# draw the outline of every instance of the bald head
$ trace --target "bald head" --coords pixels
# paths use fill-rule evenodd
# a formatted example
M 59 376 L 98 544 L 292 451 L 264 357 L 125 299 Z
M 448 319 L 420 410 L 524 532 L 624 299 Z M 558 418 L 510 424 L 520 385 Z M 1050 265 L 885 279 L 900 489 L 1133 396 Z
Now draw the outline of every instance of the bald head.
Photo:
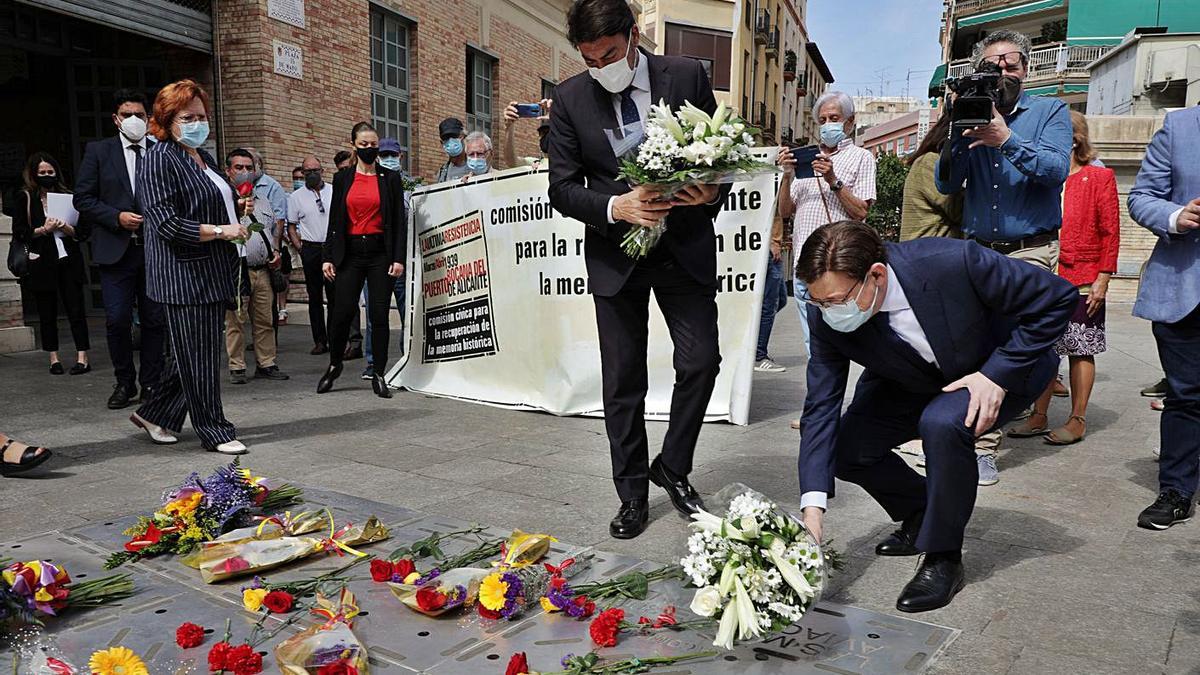
M 303 160 L 301 167 L 306 170 L 311 169 L 321 169 L 322 165 L 319 159 L 314 155 L 308 155 Z

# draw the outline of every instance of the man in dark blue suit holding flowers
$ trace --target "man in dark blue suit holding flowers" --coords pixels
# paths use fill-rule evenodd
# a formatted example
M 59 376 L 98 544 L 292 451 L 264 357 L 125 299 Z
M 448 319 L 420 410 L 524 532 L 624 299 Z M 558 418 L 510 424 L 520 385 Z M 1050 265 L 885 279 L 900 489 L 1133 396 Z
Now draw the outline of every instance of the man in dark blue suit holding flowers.
M 905 612 L 929 611 L 947 605 L 965 584 L 961 553 L 964 531 L 973 511 L 978 477 L 974 438 L 1006 423 L 1030 405 L 1056 374 L 1058 361 L 1052 346 L 1065 331 L 1077 299 L 1077 290 L 1057 276 L 969 241 L 932 238 L 898 244 L 884 243 L 874 229 L 860 222 L 842 221 L 821 226 L 807 239 L 797 262 L 797 275 L 809 288 L 802 299 L 821 311 L 810 311 L 811 349 L 799 455 L 801 502 L 805 524 L 820 539 L 823 514 L 837 478 L 860 485 L 902 526 L 875 548 L 878 555 L 927 555 L 896 603 Z M 917 437 L 923 439 L 927 478 L 914 471 L 891 449 Z M 850 405 L 841 413 L 851 360 L 865 367 Z

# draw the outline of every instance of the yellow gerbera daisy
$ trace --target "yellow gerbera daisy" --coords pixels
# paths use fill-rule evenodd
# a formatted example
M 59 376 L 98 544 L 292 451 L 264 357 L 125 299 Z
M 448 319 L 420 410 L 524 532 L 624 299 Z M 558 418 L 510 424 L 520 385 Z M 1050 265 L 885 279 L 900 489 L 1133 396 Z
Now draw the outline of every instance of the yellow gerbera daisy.
M 506 601 L 506 594 L 508 590 L 508 583 L 503 581 L 500 573 L 493 573 L 484 578 L 481 584 L 479 595 L 480 603 L 487 609 L 493 611 L 499 611 L 504 608 Z
M 246 610 L 252 612 L 258 612 L 262 606 L 263 600 L 269 592 L 264 588 L 249 588 L 244 590 L 243 595 L 243 604 Z
M 149 675 L 146 665 L 134 652 L 127 648 L 118 646 L 93 653 L 89 661 L 90 672 L 94 675 Z

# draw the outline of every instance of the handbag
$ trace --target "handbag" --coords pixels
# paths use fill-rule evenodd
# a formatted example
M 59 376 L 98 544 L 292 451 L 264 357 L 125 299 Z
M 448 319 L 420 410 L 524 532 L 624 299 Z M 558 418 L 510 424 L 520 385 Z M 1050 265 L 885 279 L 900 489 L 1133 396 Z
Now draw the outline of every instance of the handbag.
M 270 280 L 273 293 L 279 293 L 288 289 L 288 281 L 282 270 L 282 265 L 274 268 L 268 266 L 268 270 L 270 274 Z M 260 230 L 258 233 L 262 238 L 269 252 L 274 250 L 264 232 Z
M 11 274 L 19 279 L 23 278 L 29 274 L 29 251 L 28 244 L 22 241 L 19 241 L 14 238 L 10 241 L 10 245 L 7 257 L 7 267 Z M 27 223 L 31 223 L 31 197 L 27 192 Z

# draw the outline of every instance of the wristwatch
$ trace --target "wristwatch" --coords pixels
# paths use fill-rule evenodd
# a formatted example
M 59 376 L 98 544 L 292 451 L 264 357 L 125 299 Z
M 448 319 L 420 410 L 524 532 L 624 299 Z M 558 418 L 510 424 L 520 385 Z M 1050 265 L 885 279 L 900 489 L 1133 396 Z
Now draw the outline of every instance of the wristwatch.
M 223 228 L 220 226 L 214 226 L 214 234 L 217 239 L 221 239 L 223 236 Z
M 841 179 L 837 179 L 833 184 L 830 189 L 835 192 L 840 191 L 844 187 L 844 183 Z

